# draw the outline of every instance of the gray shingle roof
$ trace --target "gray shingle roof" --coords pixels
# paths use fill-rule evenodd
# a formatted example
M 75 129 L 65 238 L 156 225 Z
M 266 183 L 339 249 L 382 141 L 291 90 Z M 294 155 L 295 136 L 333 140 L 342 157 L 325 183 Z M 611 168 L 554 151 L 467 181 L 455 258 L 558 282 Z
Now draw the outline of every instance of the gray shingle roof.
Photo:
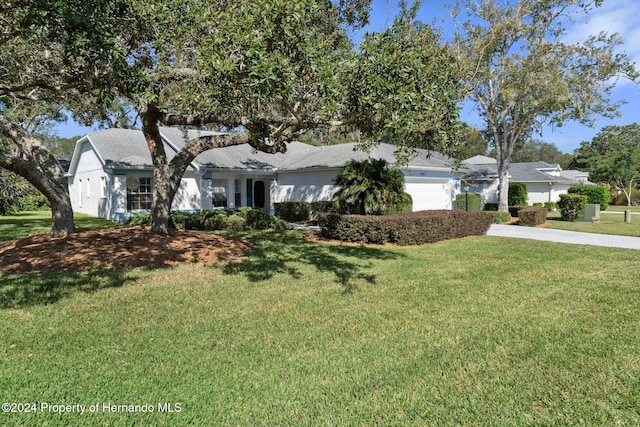
M 370 157 L 387 160 L 391 165 L 396 162 L 395 156 L 396 146 L 382 143 L 367 152 L 356 149 L 357 143 L 342 144 L 329 146 L 314 146 L 298 142 L 287 143 L 287 153 L 269 154 L 254 150 L 249 144 L 213 149 L 203 153 L 197 157 L 194 163 L 200 167 L 210 169 L 275 171 L 342 167 L 352 160 L 364 160 Z M 88 134 L 85 138 L 93 144 L 107 167 L 140 168 L 152 168 L 152 160 L 142 131 L 125 129 L 109 129 Z M 165 150 L 170 161 L 175 154 L 175 150 L 180 150 L 189 140 L 202 136 L 217 134 L 213 132 L 192 130 L 186 131 L 175 128 L 161 127 L 160 131 L 165 141 Z M 417 149 L 417 154 L 409 163 L 409 168 L 451 169 L 452 164 L 450 160 L 438 153 Z
M 512 181 L 517 182 L 545 182 L 564 183 L 562 182 L 570 183 L 574 181 L 562 176 L 554 176 L 541 170 L 555 170 L 559 165 L 553 165 L 543 162 L 527 162 L 525 163 L 511 163 L 509 171 Z
M 90 133 L 86 137 L 95 148 L 103 161 L 106 167 L 135 168 L 152 168 L 152 160 L 143 134 L 141 130 L 119 129 L 108 129 L 106 130 Z M 168 158 L 172 158 L 175 151 L 165 143 L 165 148 Z
M 513 182 L 539 182 L 562 183 L 572 184 L 576 181 L 561 173 L 557 176 L 551 174 L 551 172 L 560 172 L 560 167 L 556 164 L 551 164 L 544 162 L 521 162 L 519 163 L 511 163 L 509 170 L 510 180 Z M 498 178 L 496 161 L 484 156 L 477 156 L 462 162 L 464 172 L 468 175 L 470 179 L 480 181 L 492 181 Z M 493 162 L 488 161 L 493 160 Z

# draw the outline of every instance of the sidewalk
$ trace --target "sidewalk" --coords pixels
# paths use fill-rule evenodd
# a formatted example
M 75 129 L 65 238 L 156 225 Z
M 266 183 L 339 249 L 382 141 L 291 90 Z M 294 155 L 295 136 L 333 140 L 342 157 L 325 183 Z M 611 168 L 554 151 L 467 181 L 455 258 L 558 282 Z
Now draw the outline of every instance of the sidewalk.
M 487 236 L 493 236 L 528 239 L 574 244 L 613 247 L 631 249 L 640 249 L 640 237 L 620 236 L 557 230 L 547 228 L 529 227 L 513 225 L 506 225 L 492 224 L 487 232 Z

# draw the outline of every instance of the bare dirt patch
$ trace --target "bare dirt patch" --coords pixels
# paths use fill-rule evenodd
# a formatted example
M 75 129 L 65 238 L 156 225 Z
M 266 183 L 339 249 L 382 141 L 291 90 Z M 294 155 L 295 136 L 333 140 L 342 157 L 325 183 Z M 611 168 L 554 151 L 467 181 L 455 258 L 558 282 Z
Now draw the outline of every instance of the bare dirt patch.
M 148 227 L 135 226 L 87 230 L 79 231 L 65 238 L 54 238 L 46 234 L 32 236 L 9 242 L 0 243 L 0 271 L 12 273 L 59 271 L 61 272 L 100 269 L 146 267 L 160 267 L 192 262 L 208 264 L 235 259 L 250 251 L 254 247 L 251 243 L 244 240 L 195 231 L 173 230 L 167 235 L 152 233 Z

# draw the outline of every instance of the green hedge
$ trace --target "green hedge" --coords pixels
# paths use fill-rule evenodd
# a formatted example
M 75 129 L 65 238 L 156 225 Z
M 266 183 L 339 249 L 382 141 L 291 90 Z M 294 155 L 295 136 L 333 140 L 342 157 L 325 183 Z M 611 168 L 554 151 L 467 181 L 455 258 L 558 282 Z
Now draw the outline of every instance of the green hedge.
M 574 221 L 577 219 L 582 217 L 584 210 L 585 205 L 587 204 L 588 198 L 587 196 L 574 194 L 562 194 L 558 203 L 562 218 L 567 221 Z
M 323 213 L 337 213 L 339 210 L 339 201 L 318 201 L 316 202 L 311 202 L 311 213 L 312 217 L 315 215 Z
M 508 196 L 508 206 L 517 206 L 521 205 L 526 206 L 528 202 L 528 194 L 526 185 L 524 183 L 513 182 L 509 183 Z
M 508 210 L 511 216 L 512 217 L 516 218 L 518 217 L 518 213 L 519 211 L 528 207 L 527 205 L 517 205 L 515 206 L 508 206 Z
M 327 238 L 350 242 L 371 243 L 375 244 L 394 243 L 401 245 L 412 245 L 428 243 L 457 238 L 485 234 L 496 216 L 492 213 L 479 211 L 422 211 L 395 215 L 373 216 L 326 214 L 318 215 L 318 223 L 321 228 L 321 235 Z
M 275 215 L 284 220 L 289 222 L 308 221 L 311 216 L 311 203 L 300 201 L 286 201 L 288 202 L 276 203 L 274 205 Z
M 529 207 L 518 210 L 519 225 L 534 227 L 545 223 L 547 218 L 547 209 L 543 207 Z
M 170 214 L 170 226 L 176 229 L 199 230 L 207 231 L 224 230 L 232 230 L 236 231 L 245 230 L 262 230 L 270 228 L 279 229 L 284 229 L 288 227 L 287 222 L 266 213 L 260 209 L 246 207 L 242 207 L 235 210 L 227 209 L 221 209 L 207 210 L 199 212 L 191 212 L 175 211 Z M 128 225 L 145 225 L 149 223 L 150 216 L 147 212 L 130 216 L 125 223 Z
M 490 211 L 497 212 L 499 208 L 499 204 L 497 203 L 485 203 L 484 208 L 485 211 Z
M 508 212 L 504 212 L 492 211 L 491 212 L 494 216 L 493 224 L 502 224 L 510 221 L 511 220 L 511 216 Z
M 599 204 L 601 210 L 606 210 L 609 205 L 610 201 L 610 191 L 608 188 L 594 185 L 576 185 L 578 186 L 573 186 L 568 189 L 568 194 L 583 195 L 588 197 L 587 203 L 592 204 Z
M 475 210 L 481 210 L 481 196 L 476 193 L 461 193 L 456 196 L 455 205 L 457 210 L 466 210 L 467 200 L 468 196 L 468 211 Z

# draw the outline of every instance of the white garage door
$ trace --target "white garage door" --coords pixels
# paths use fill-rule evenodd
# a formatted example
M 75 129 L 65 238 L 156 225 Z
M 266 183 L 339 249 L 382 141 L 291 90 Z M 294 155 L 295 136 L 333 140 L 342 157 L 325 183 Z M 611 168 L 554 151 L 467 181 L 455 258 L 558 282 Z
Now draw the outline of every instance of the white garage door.
M 405 191 L 411 195 L 413 200 L 413 211 L 428 210 L 452 209 L 452 195 L 451 180 L 443 180 L 412 178 L 408 177 L 405 183 Z

